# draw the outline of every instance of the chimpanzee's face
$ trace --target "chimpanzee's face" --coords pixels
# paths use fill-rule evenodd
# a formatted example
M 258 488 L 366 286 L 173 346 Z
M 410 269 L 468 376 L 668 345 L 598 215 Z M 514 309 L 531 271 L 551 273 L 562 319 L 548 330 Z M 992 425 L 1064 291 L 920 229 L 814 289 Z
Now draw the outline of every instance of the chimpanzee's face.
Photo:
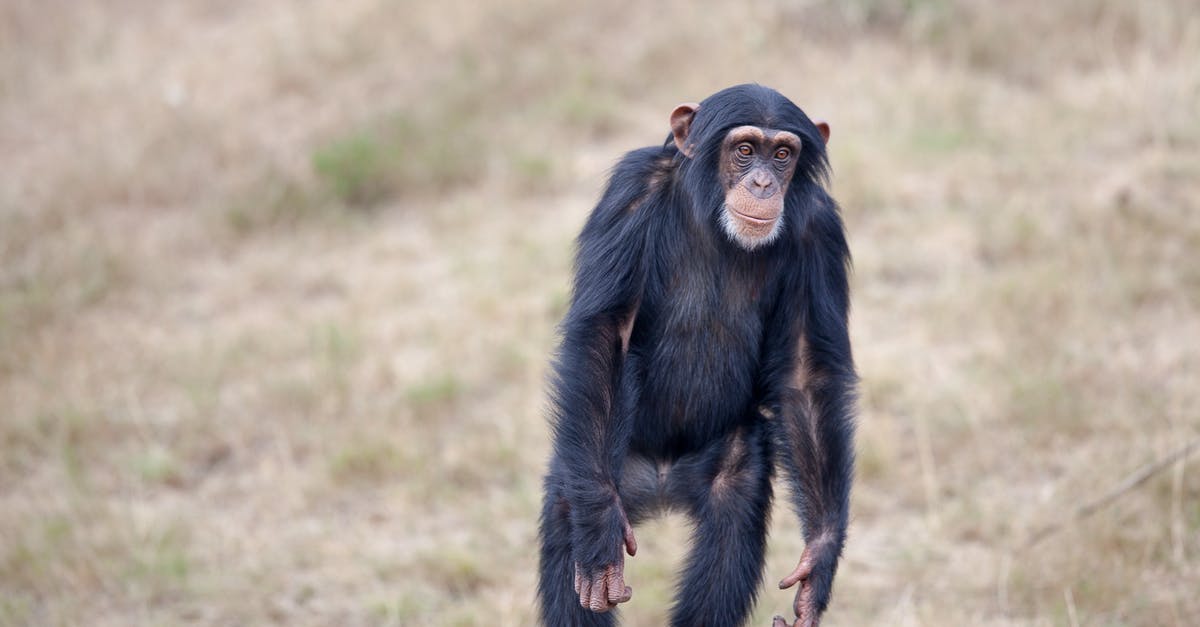
M 749 250 L 771 243 L 782 232 L 784 201 L 802 146 L 800 137 L 791 132 L 753 126 L 740 126 L 732 129 L 725 135 L 720 152 L 719 175 L 725 194 L 725 200 L 719 219 L 726 233 L 741 246 Z
M 784 107 L 760 120 L 781 118 L 789 130 L 781 130 L 767 125 L 745 124 L 725 126 L 723 116 L 738 115 L 742 121 L 755 114 L 731 113 L 739 108 L 729 103 L 720 104 L 713 115 L 717 118 L 704 121 L 706 128 L 729 129 L 720 140 L 714 169 L 707 160 L 711 153 L 707 147 L 701 155 L 700 148 L 710 141 L 701 130 L 701 137 L 693 137 L 692 124 L 702 105 L 694 103 L 684 103 L 677 106 L 670 115 L 670 124 L 675 147 L 686 160 L 704 156 L 705 163 L 690 176 L 707 190 L 711 182 L 719 183 L 723 197 L 717 216 L 722 228 L 731 239 L 746 250 L 753 250 L 769 244 L 779 237 L 783 230 L 785 199 L 803 147 L 801 135 L 827 143 L 830 131 L 828 124 L 820 120 L 810 121 L 795 105 Z M 822 146 L 810 147 L 809 161 L 823 162 Z M 810 133 L 803 129 L 810 124 L 816 132 Z M 746 85 L 731 90 L 745 91 Z M 757 107 L 741 107 L 753 112 Z

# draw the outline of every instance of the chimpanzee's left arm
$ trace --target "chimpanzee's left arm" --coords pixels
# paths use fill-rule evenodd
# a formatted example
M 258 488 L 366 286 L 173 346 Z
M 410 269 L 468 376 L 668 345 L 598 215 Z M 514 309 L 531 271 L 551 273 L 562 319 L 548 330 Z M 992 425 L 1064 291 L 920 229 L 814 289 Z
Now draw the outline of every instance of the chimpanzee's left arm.
M 801 263 L 772 325 L 778 338 L 789 338 L 767 354 L 769 405 L 776 414 L 771 418 L 779 463 L 792 485 L 796 509 L 801 519 L 806 547 L 795 570 L 780 582 L 781 589 L 800 583 L 795 599 L 796 627 L 815 627 L 828 604 L 840 554 L 845 540 L 854 460 L 853 446 L 854 414 L 857 381 L 848 334 L 849 287 L 848 282 L 849 252 L 840 218 L 832 201 L 827 199 L 808 218 L 801 244 Z M 775 627 L 788 627 L 786 621 L 777 617 Z

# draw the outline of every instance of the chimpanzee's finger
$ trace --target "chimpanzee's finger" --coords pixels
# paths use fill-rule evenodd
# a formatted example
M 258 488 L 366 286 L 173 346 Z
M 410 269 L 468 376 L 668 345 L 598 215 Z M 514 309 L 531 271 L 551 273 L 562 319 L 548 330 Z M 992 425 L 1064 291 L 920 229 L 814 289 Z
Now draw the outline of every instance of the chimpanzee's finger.
M 585 575 L 581 579 L 579 593 L 580 605 L 584 608 L 590 608 L 591 588 L 591 579 Z
M 605 577 L 602 574 L 593 579 L 590 592 L 589 608 L 593 611 L 598 612 L 602 612 L 608 610 L 607 596 L 606 589 L 607 589 Z
M 791 587 L 800 581 L 806 578 L 811 574 L 812 566 L 811 561 L 803 557 L 794 570 L 779 582 L 779 589 L 786 589 Z
M 779 588 L 784 589 L 789 588 L 798 582 L 810 576 L 812 572 L 814 561 L 810 547 L 806 547 L 802 553 L 797 565 L 794 570 L 779 583 Z
M 820 617 L 812 598 L 814 594 L 812 586 L 806 582 L 798 592 L 796 596 L 794 611 L 798 617 L 796 623 L 796 627 L 818 627 Z
M 621 568 L 614 567 L 610 567 L 606 574 L 607 596 L 607 600 L 610 606 L 615 606 L 616 604 L 628 601 L 631 597 L 631 588 L 625 585 Z

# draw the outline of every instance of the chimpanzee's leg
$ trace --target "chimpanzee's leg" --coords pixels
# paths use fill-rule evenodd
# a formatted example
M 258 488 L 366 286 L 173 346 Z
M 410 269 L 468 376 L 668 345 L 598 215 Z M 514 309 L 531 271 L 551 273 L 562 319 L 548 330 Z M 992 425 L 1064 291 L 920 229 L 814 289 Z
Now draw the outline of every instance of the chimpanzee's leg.
M 547 627 L 609 627 L 615 624 L 615 611 L 596 613 L 581 606 L 579 594 L 574 589 L 575 569 L 571 545 L 570 508 L 559 487 L 557 465 L 552 461 L 550 472 L 546 480 L 545 497 L 540 523 L 540 536 L 541 546 L 538 587 L 542 624 Z
M 672 627 L 730 627 L 743 624 L 752 610 L 761 581 L 770 508 L 772 468 L 769 443 L 764 430 L 757 425 L 742 428 L 693 463 L 676 465 L 671 483 L 676 496 L 682 496 L 695 523 L 692 548 L 679 584 L 671 619 Z

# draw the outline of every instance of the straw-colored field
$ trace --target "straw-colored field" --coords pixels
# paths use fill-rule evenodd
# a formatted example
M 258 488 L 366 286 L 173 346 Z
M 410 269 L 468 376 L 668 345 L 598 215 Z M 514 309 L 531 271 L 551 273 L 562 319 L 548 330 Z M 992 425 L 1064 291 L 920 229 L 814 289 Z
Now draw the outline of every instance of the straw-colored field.
M 0 625 L 531 625 L 534 614 L 535 519 L 549 435 L 543 418 L 545 369 L 569 292 L 571 242 L 621 152 L 664 140 L 671 108 L 739 81 L 773 85 L 832 126 L 833 192 L 843 205 L 855 257 L 853 339 L 863 381 L 853 522 L 827 625 L 1200 625 L 1200 456 L 1173 465 L 1079 521 L 1068 514 L 1200 435 L 1200 9 L 1191 0 L 882 0 L 722 3 L 556 2 L 275 1 L 7 0 L 0 9 Z M 673 517 L 640 530 L 626 625 L 662 625 L 689 530 Z M 795 517 L 777 508 L 766 580 L 789 572 L 802 547 Z M 752 626 L 788 609 L 791 593 L 764 590 Z M 1060 524 L 1041 544 L 1026 546 L 1033 533 Z

